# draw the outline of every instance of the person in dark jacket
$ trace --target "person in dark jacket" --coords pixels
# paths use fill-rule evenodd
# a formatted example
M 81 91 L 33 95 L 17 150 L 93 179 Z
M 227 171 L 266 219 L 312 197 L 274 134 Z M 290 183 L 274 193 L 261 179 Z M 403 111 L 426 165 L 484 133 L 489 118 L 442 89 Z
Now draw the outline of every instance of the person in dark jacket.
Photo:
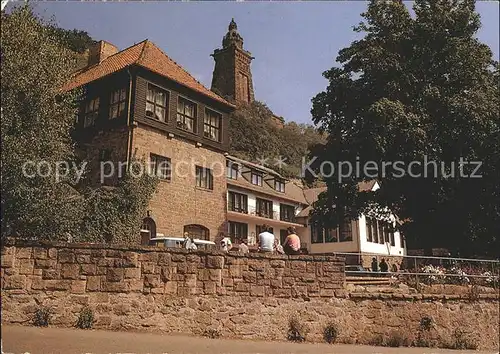
M 387 273 L 388 271 L 388 265 L 385 260 L 384 258 L 383 258 L 380 263 L 379 266 L 381 272 L 383 273 Z
M 373 272 L 378 272 L 378 263 L 376 258 L 374 256 L 372 259 L 371 267 Z

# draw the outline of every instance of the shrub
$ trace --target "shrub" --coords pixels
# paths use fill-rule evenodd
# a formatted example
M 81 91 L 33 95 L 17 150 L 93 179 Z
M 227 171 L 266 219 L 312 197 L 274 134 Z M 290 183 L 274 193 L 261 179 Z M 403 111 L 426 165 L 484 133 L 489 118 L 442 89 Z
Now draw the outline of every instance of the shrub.
M 338 328 L 336 324 L 332 322 L 329 322 L 325 327 L 323 331 L 323 335 L 324 339 L 327 343 L 332 344 L 336 342 L 339 332 Z
M 384 337 L 381 335 L 383 334 L 377 334 L 368 341 L 368 344 L 372 346 L 383 346 L 384 344 Z
M 216 329 L 206 329 L 203 334 L 205 336 L 212 339 L 216 339 L 220 337 L 221 335 L 220 331 Z
M 433 323 L 432 318 L 425 316 L 421 318 L 419 326 L 419 329 L 425 331 L 430 331 L 432 328 Z
M 307 326 L 300 321 L 297 316 L 294 315 L 289 318 L 289 327 L 287 335 L 287 339 L 291 341 L 299 342 L 303 342 L 306 340 L 306 336 L 308 331 Z
M 442 343 L 442 347 L 449 349 L 466 350 L 477 350 L 478 346 L 477 342 L 471 338 L 471 334 L 464 331 L 464 330 L 458 328 L 453 332 L 451 341 L 448 343 Z
M 92 310 L 88 307 L 84 307 L 80 312 L 78 320 L 76 324 L 76 327 L 83 329 L 91 329 L 93 325 L 94 319 L 94 315 Z
M 51 313 L 51 309 L 47 307 L 39 307 L 35 312 L 33 321 L 33 325 L 39 327 L 46 327 L 49 325 L 50 321 Z
M 399 332 L 391 332 L 385 344 L 390 347 L 394 347 L 409 346 L 410 342 L 407 336 Z

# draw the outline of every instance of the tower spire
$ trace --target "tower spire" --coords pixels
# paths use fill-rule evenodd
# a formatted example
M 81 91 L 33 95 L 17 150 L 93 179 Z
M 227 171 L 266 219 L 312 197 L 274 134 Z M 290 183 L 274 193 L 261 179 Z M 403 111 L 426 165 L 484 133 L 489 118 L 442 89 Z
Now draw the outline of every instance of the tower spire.
M 216 49 L 211 55 L 215 61 L 215 65 L 212 80 L 212 90 L 218 94 L 237 104 L 250 103 L 254 101 L 254 95 L 251 70 L 250 65 L 253 58 L 249 52 L 243 49 L 243 38 L 238 32 L 238 27 L 233 17 L 228 26 L 228 31 L 223 38 L 222 43 L 222 48 Z

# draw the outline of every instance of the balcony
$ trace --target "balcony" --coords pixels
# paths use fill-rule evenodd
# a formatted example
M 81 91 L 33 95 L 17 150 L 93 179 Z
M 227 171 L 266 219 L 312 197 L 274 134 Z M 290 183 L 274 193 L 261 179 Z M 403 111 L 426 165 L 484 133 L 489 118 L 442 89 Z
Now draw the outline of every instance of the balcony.
M 260 210 L 255 207 L 250 206 L 246 208 L 244 207 L 236 207 L 228 204 L 228 212 L 236 216 L 236 214 L 243 214 L 242 217 L 255 217 L 279 221 L 286 223 L 296 224 L 295 216 L 283 215 L 283 217 L 280 217 L 280 212 L 275 211 L 267 212 L 263 210 Z

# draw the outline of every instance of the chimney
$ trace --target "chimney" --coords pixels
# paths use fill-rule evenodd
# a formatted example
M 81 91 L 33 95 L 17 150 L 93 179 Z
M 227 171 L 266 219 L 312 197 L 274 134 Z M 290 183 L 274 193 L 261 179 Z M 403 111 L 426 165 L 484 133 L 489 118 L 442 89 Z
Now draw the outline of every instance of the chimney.
M 111 43 L 102 40 L 98 42 L 93 46 L 89 49 L 88 66 L 101 63 L 105 59 L 112 55 L 113 55 L 119 52 L 119 49 Z

